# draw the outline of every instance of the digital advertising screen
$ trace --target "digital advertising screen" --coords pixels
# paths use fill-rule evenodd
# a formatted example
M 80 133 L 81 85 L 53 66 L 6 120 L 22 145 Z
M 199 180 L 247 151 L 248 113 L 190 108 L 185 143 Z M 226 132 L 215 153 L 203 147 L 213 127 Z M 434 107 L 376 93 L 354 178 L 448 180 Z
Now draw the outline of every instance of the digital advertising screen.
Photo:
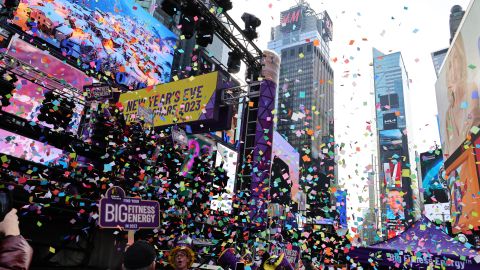
M 7 54 L 53 77 L 58 78 L 76 88 L 81 92 L 84 86 L 93 83 L 93 79 L 87 76 L 82 72 L 68 65 L 44 51 L 37 48 L 22 40 L 17 37 L 13 37 L 8 49 Z M 37 83 L 32 82 L 17 75 L 18 81 L 16 84 L 16 88 L 10 100 L 11 104 L 2 110 L 30 121 L 38 122 L 37 116 L 40 112 L 40 108 L 44 99 L 44 93 L 51 91 L 46 88 L 42 79 L 37 80 Z M 84 106 L 75 101 L 75 106 L 71 121 L 66 130 L 75 133 L 78 131 L 80 124 Z M 21 69 L 21 72 L 30 73 L 27 67 L 21 65 L 16 69 Z M 83 96 L 79 94 L 74 97 L 78 99 L 83 99 Z M 48 127 L 53 127 L 49 124 L 41 122 L 41 124 Z M 67 96 L 70 93 L 66 92 Z
M 392 129 L 390 130 L 380 130 L 379 133 L 380 146 L 385 150 L 388 150 L 401 149 L 403 141 L 402 140 L 402 131 L 399 129 Z
M 281 13 L 281 28 L 283 32 L 291 32 L 296 30 L 300 30 L 302 25 L 303 19 L 303 7 L 297 7 Z
M 69 158 L 67 154 L 60 149 L 51 146 L 41 142 L 27 138 L 11 132 L 1 129 L 0 130 L 0 154 L 9 155 L 21 159 L 48 166 L 58 165 L 67 168 L 69 163 Z
M 480 31 L 478 25 L 480 25 L 480 1 L 473 1 L 471 7 L 468 12 L 464 15 L 464 19 L 460 29 L 458 29 L 456 37 L 452 42 L 439 74 L 436 84 L 436 96 L 439 119 L 442 150 L 447 157 L 452 155 L 463 143 L 471 131 L 475 134 L 478 132 L 477 128 L 480 124 L 480 105 L 478 88 L 480 80 L 480 50 L 479 45 Z
M 401 190 L 393 190 L 391 189 L 388 193 L 387 206 L 386 204 L 387 214 L 387 219 L 390 220 L 394 220 L 398 219 L 403 220 L 405 219 L 404 206 L 404 200 L 403 195 Z
M 391 161 L 387 163 L 383 163 L 384 180 L 387 186 L 390 187 L 397 187 L 401 188 L 402 186 L 402 169 L 401 162 L 399 161 Z
M 440 171 L 443 165 L 443 156 L 441 150 L 434 150 L 436 151 L 421 153 L 420 155 L 420 159 L 422 178 L 422 185 L 424 200 L 424 204 L 446 203 L 449 201 L 448 194 L 448 190 L 446 186 L 444 186 L 448 183 L 442 181 L 440 177 Z
M 297 195 L 299 191 L 299 175 L 300 169 L 299 165 L 300 159 L 300 155 L 295 148 L 288 143 L 276 130 L 273 135 L 272 157 L 275 163 L 275 156 L 281 163 L 279 161 L 279 168 L 287 168 L 284 170 L 280 170 L 275 174 L 279 181 L 277 185 L 283 185 L 279 182 L 284 182 L 289 187 L 292 201 L 299 203 L 301 199 Z M 272 176 L 272 180 L 270 184 L 271 187 L 275 187 L 275 180 Z M 282 162 L 285 166 L 280 166 Z M 276 165 L 272 163 L 272 171 L 274 165 Z
M 452 233 L 466 233 L 480 226 L 480 220 L 478 217 L 478 211 L 480 203 L 479 188 L 476 160 L 473 150 L 470 148 L 464 151 L 456 160 L 447 167 L 445 171 L 448 181 L 450 192 L 450 204 L 452 223 Z
M 78 1 L 74 0 L 25 0 L 20 2 L 13 23 L 29 34 L 43 40 L 58 49 L 66 57 L 70 57 L 81 62 L 84 69 L 94 68 L 99 71 L 114 79 L 116 83 L 135 89 L 139 89 L 149 86 L 168 82 L 170 78 L 171 68 L 177 36 L 165 27 L 133 0 L 115 0 L 109 1 L 87 0 Z
M 228 213 L 230 213 L 232 209 L 232 197 L 234 194 L 234 189 L 236 177 L 237 162 L 238 154 L 237 152 L 227 147 L 220 143 L 217 143 L 217 149 L 215 165 L 217 167 L 221 167 L 226 170 L 228 178 L 226 189 L 227 192 L 218 196 L 211 201 L 211 207 L 214 211 L 218 209 Z

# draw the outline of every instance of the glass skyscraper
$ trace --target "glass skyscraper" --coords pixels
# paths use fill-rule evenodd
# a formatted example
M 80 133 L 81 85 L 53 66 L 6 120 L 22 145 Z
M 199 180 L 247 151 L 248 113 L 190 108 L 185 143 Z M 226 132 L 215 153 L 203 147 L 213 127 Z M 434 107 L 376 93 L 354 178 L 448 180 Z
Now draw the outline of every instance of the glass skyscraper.
M 381 224 L 387 225 L 383 228 L 383 233 L 389 238 L 404 230 L 405 226 L 414 219 L 414 206 L 411 173 L 411 168 L 407 132 L 407 122 L 408 101 L 405 97 L 409 86 L 408 78 L 401 53 L 398 52 L 386 55 L 373 48 L 374 78 L 378 140 L 379 156 L 378 160 L 379 186 L 381 201 Z
M 272 29 L 272 33 L 268 48 L 281 55 L 281 67 L 279 85 L 276 100 L 276 113 L 277 117 L 276 130 L 296 149 L 301 153 L 307 147 L 310 151 L 309 156 L 316 160 L 323 159 L 330 154 L 333 160 L 334 149 L 324 150 L 329 143 L 333 146 L 334 131 L 333 126 L 334 113 L 333 109 L 334 103 L 333 86 L 334 73 L 329 63 L 329 43 L 332 38 L 332 23 L 327 13 L 318 14 L 303 2 L 281 13 L 281 24 Z M 328 168 L 334 174 L 333 164 L 324 167 L 323 173 L 328 174 Z M 302 158 L 301 165 L 305 162 Z

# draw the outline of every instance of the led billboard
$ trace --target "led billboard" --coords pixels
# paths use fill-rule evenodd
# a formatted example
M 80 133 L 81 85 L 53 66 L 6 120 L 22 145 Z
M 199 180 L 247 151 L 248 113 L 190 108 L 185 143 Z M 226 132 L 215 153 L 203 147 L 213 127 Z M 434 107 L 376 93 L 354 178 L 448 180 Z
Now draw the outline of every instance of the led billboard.
M 300 155 L 296 149 L 287 142 L 279 133 L 275 131 L 273 135 L 272 157 L 279 159 L 279 165 L 280 161 L 286 165 L 287 169 L 273 172 L 273 168 L 274 164 L 272 164 L 272 183 L 270 183 L 271 188 L 275 186 L 274 172 L 278 180 L 277 185 L 278 186 L 280 182 L 285 182 L 290 189 L 290 199 L 297 203 L 300 201 L 298 194 L 299 190 L 299 169 Z
M 9 56 L 13 57 L 46 74 L 50 77 L 61 78 L 62 81 L 69 84 L 81 92 L 84 86 L 93 83 L 93 79 L 87 76 L 82 72 L 64 63 L 46 52 L 35 47 L 17 37 L 13 37 L 8 48 L 7 53 Z M 2 110 L 30 121 L 38 122 L 37 116 L 40 112 L 40 108 L 44 99 L 44 94 L 49 91 L 44 84 L 47 83 L 40 79 L 35 83 L 20 76 L 15 90 L 10 100 L 11 104 Z M 66 130 L 75 133 L 78 131 L 84 106 L 75 101 L 75 106 L 71 121 Z M 21 65 L 15 69 L 22 73 L 26 73 L 30 78 L 33 74 L 28 66 Z M 82 95 L 78 94 L 75 98 L 79 99 L 83 99 Z M 41 122 L 43 126 L 53 127 L 49 124 Z
M 392 220 L 401 219 L 401 220 L 405 219 L 404 206 L 403 192 L 400 190 L 391 189 L 388 193 L 388 199 L 386 207 L 387 211 L 387 219 Z
M 393 129 L 389 130 L 379 130 L 380 145 L 383 150 L 389 150 L 402 149 L 403 140 L 402 139 L 402 135 L 403 135 L 400 129 Z
M 283 12 L 281 14 L 281 28 L 283 32 L 291 32 L 296 30 L 300 30 L 302 25 L 303 19 L 303 7 L 299 6 Z
M 477 132 L 475 127 L 480 126 L 480 108 L 478 86 L 480 79 L 480 51 L 479 47 L 480 29 L 477 25 L 480 25 L 480 1 L 473 1 L 471 7 L 464 16 L 463 23 L 451 45 L 436 83 L 436 93 L 443 153 L 448 157 L 452 155 L 461 145 L 471 131 Z
M 139 116 L 141 111 L 148 110 L 153 117 L 153 122 L 155 127 L 189 122 L 193 122 L 216 119 L 218 116 L 218 106 L 216 106 L 216 93 L 218 78 L 219 80 L 218 72 L 214 72 L 203 75 L 156 86 L 147 88 L 140 90 L 128 92 L 121 95 L 119 100 L 123 106 L 123 110 L 127 123 L 134 122 L 140 120 Z
M 386 162 L 388 163 L 383 163 L 384 181 L 388 187 L 402 187 L 402 169 L 401 162 L 392 160 L 394 161 Z
M 69 156 L 60 149 L 51 146 L 41 142 L 33 140 L 5 130 L 0 129 L 0 153 L 47 166 L 58 165 L 64 168 L 68 168 Z
M 211 202 L 211 208 L 214 210 L 220 210 L 229 213 L 232 211 L 232 198 L 234 194 L 234 188 L 235 184 L 238 153 L 223 145 L 224 144 L 217 143 L 217 148 L 215 166 L 217 167 L 221 167 L 226 170 L 228 180 L 226 188 L 226 192 L 218 196 L 214 196 Z
M 443 156 L 441 150 L 436 150 L 436 151 L 421 153 L 420 155 L 420 159 L 422 178 L 422 185 L 424 201 L 425 204 L 447 203 L 449 201 L 448 196 L 448 188 L 444 185 L 448 184 L 443 182 L 440 176 L 440 171 L 443 165 Z
M 479 188 L 476 160 L 473 149 L 469 148 L 464 151 L 459 157 L 447 166 L 445 171 L 447 176 L 450 193 L 450 204 L 452 223 L 452 233 L 466 233 L 480 226 L 480 220 L 478 217 L 478 211 L 480 203 Z M 480 139 L 479 141 L 475 143 L 480 143 Z
M 66 57 L 70 57 L 79 61 L 84 69 L 95 69 L 114 79 L 116 83 L 136 89 L 140 89 L 148 86 L 169 82 L 175 46 L 177 39 L 176 35 L 161 24 L 133 0 L 115 0 L 109 1 L 87 0 L 80 1 L 72 0 L 58 0 L 54 1 L 42 0 L 26 0 L 20 2 L 13 23 L 32 36 L 40 38 L 56 48 Z

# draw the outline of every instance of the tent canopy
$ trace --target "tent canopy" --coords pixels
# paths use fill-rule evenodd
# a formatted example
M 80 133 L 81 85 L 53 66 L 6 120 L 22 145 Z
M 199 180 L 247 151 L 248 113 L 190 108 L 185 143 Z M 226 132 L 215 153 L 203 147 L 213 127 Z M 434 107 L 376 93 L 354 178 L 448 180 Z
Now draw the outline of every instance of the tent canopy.
M 393 238 L 383 242 L 367 247 L 356 248 L 348 254 L 355 262 L 359 262 L 365 264 L 375 263 L 378 265 L 400 267 L 404 266 L 417 267 L 425 266 L 432 263 L 435 265 L 443 265 L 450 269 L 480 269 L 480 253 L 470 248 L 469 244 L 462 244 L 442 231 L 441 228 L 434 224 L 427 217 L 423 217 L 413 224 L 405 231 Z

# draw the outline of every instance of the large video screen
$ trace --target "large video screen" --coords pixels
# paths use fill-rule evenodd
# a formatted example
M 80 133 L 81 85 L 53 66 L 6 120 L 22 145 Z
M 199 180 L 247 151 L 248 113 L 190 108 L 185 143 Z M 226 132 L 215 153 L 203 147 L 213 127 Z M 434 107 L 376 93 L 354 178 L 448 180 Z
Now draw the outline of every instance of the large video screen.
M 5 130 L 0 129 L 0 153 L 36 163 L 48 166 L 58 165 L 64 168 L 68 167 L 69 158 L 67 154 L 60 149 L 51 146 L 41 142 L 33 140 Z
M 116 83 L 136 89 L 140 89 L 148 86 L 169 82 L 175 46 L 177 40 L 177 36 L 160 23 L 133 0 L 115 0 L 109 1 L 87 0 L 57 0 L 53 1 L 43 0 L 25 0 L 20 3 L 16 13 L 16 19 L 12 21 L 27 33 L 40 38 L 57 48 L 65 56 L 71 57 L 80 61 L 85 69 L 94 68 L 115 79 Z
M 296 149 L 287 142 L 278 132 L 274 132 L 273 136 L 272 157 L 275 163 L 275 158 L 279 159 L 278 160 L 278 166 L 275 167 L 281 170 L 279 170 L 274 172 L 274 166 L 275 164 L 272 164 L 272 180 L 270 184 L 271 188 L 275 189 L 275 185 L 280 186 L 288 186 L 290 191 L 290 197 L 291 201 L 298 203 L 302 200 L 297 195 L 300 189 L 299 182 L 299 169 L 300 155 Z M 273 175 L 277 175 L 276 176 L 279 182 L 276 185 Z M 284 166 L 280 166 L 283 162 Z M 286 168 L 282 171 L 281 168 Z M 286 182 L 283 184 L 280 182 Z
M 403 195 L 401 190 L 390 190 L 388 193 L 388 199 L 386 207 L 387 211 L 387 219 L 390 220 L 396 220 L 398 219 L 403 220 L 405 219 L 404 206 L 404 200 Z
M 402 133 L 400 129 L 393 129 L 389 130 L 380 130 L 379 133 L 380 146 L 381 146 L 383 150 L 388 150 L 401 149 L 403 141 L 402 140 Z
M 435 150 L 437 151 L 421 153 L 420 156 L 422 179 L 422 186 L 423 190 L 424 202 L 426 204 L 446 203 L 449 201 L 447 188 L 445 185 L 448 183 L 441 181 L 440 175 L 440 171 L 443 165 L 443 156 L 441 150 Z
M 232 207 L 234 191 L 235 182 L 236 176 L 237 162 L 238 154 L 236 151 L 232 150 L 221 144 L 217 142 L 217 149 L 215 165 L 217 167 L 222 167 L 226 172 L 228 179 L 227 185 L 225 189 L 227 192 L 213 198 L 211 202 L 211 208 L 214 210 L 220 210 L 229 213 L 232 211 Z
M 451 46 L 445 59 L 436 84 L 436 93 L 439 116 L 440 131 L 443 151 L 447 157 L 452 155 L 462 144 L 470 132 L 477 133 L 476 129 L 480 124 L 480 110 L 479 91 L 478 91 L 480 76 L 480 51 L 479 47 L 480 29 L 478 26 L 480 25 L 480 1 L 473 1 L 471 8 L 464 16 L 464 22 Z
M 477 216 L 480 203 L 478 176 L 477 174 L 476 161 L 472 148 L 469 148 L 462 153 L 453 163 L 446 168 L 446 174 L 448 177 L 448 181 L 450 192 L 450 205 L 452 220 L 452 233 L 466 233 L 480 226 L 480 220 Z
M 78 89 L 83 89 L 83 86 L 93 83 L 93 79 L 87 76 L 82 72 L 66 64 L 45 52 L 16 37 L 12 38 L 7 54 L 53 77 L 58 78 Z M 45 93 L 49 91 L 44 85 L 45 82 L 39 80 L 36 84 L 22 77 L 18 77 L 18 81 L 16 84 L 16 88 L 10 100 L 11 104 L 2 110 L 30 121 L 38 122 L 37 116 L 39 115 Z M 78 131 L 84 106 L 75 101 L 74 113 L 71 120 L 66 130 L 75 133 Z M 26 67 L 20 66 L 21 72 L 31 73 Z M 41 122 L 43 126 L 52 127 L 48 123 Z M 78 94 L 75 98 L 79 99 L 83 99 L 82 95 Z

